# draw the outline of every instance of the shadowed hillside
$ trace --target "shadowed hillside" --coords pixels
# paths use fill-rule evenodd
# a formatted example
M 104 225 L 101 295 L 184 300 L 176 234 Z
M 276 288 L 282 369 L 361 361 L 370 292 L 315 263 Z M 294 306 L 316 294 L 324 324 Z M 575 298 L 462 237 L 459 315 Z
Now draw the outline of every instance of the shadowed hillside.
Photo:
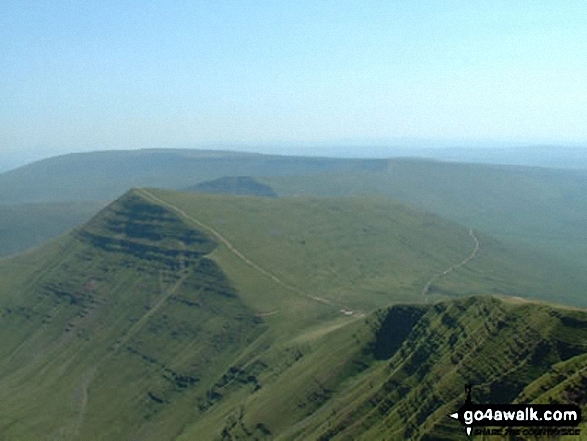
M 243 195 L 254 196 L 276 197 L 277 195 L 271 188 L 271 187 L 258 181 L 251 177 L 243 176 L 239 176 L 237 177 L 225 177 L 210 181 L 203 182 L 194 186 L 185 188 L 183 191 L 219 194 Z
M 106 204 L 102 202 L 86 201 L 87 202 L 48 203 L 4 205 L 0 205 L 0 256 L 8 255 L 38 246 L 46 241 L 62 234 L 86 221 Z

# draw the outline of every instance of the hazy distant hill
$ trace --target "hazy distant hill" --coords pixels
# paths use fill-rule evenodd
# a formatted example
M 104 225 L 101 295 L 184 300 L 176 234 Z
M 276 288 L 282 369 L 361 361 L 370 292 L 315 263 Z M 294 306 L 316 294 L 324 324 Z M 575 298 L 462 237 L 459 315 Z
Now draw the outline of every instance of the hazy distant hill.
M 447 161 L 510 165 L 535 166 L 553 168 L 587 169 L 587 147 L 543 146 L 530 146 L 526 147 L 510 147 L 498 148 L 476 147 L 445 148 L 414 150 L 406 152 L 407 155 L 438 159 Z
M 183 188 L 205 181 L 227 176 L 274 176 L 343 171 L 376 170 L 385 168 L 386 164 L 384 160 L 294 157 L 215 151 L 185 150 L 137 150 L 133 151 L 112 151 L 72 154 L 46 159 L 0 174 L 0 203 L 87 200 L 112 200 L 130 188 L 146 186 L 168 188 Z
M 21 204 L 0 205 L 0 257 L 38 246 L 44 242 L 61 234 L 83 223 L 96 213 L 106 203 L 95 201 L 81 201 L 77 202 Z
M 235 177 L 224 177 L 210 181 L 206 181 L 196 185 L 183 189 L 183 191 L 207 193 L 219 194 L 238 195 L 260 196 L 267 197 L 276 197 L 277 195 L 271 187 L 258 181 L 251 177 L 243 176 L 239 176 Z
M 0 256 L 39 245 L 48 239 L 59 235 L 83 221 L 96 212 L 101 203 L 94 201 L 113 200 L 132 187 L 142 186 L 172 188 L 184 188 L 202 182 L 228 176 L 255 175 L 259 176 L 298 175 L 336 171 L 376 170 L 385 167 L 385 161 L 364 159 L 350 160 L 338 159 L 276 156 L 233 152 L 188 150 L 139 150 L 135 151 L 114 151 L 72 154 L 46 159 L 0 174 Z M 260 189 L 266 184 L 257 184 L 254 189 L 251 183 L 229 183 L 230 192 L 251 191 L 274 195 L 268 188 Z M 227 181 L 213 183 L 217 190 L 227 191 Z M 55 206 L 54 202 L 69 202 Z M 82 201 L 92 201 L 85 204 L 76 204 Z M 19 207 L 15 204 L 29 204 Z
M 82 440 L 347 439 L 351 437 L 366 439 L 463 439 L 464 431 L 446 415 L 461 404 L 463 383 L 473 382 L 476 399 L 567 400 L 581 396 L 587 353 L 587 315 L 583 310 L 557 308 L 520 299 L 504 300 L 487 296 L 467 298 L 470 294 L 510 294 L 572 301 L 573 291 L 580 303 L 584 286 L 575 286 L 552 265 L 547 278 L 529 257 L 515 253 L 489 237 L 386 199 L 356 198 L 345 199 L 233 197 L 135 189 L 105 208 L 80 228 L 36 250 L 0 262 L 0 430 L 5 440 L 35 440 L 49 437 Z
M 498 146 L 487 143 L 472 143 L 468 145 L 452 146 L 448 142 L 436 143 L 429 141 L 407 140 L 403 143 L 399 142 L 394 143 L 390 146 L 380 145 L 348 146 L 339 146 L 325 147 L 321 150 L 328 156 L 343 157 L 405 158 L 421 158 L 446 161 L 501 165 L 511 165 L 556 168 L 587 169 L 587 145 L 580 147 L 559 146 L 555 145 L 513 146 Z M 313 150 L 299 148 L 299 154 L 309 154 Z

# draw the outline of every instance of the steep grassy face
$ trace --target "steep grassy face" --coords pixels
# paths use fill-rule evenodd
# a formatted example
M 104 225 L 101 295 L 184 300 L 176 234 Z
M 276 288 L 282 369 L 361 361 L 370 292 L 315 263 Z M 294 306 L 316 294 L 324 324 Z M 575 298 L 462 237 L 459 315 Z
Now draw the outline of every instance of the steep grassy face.
M 488 296 L 455 300 L 434 305 L 398 305 L 380 310 L 366 318 L 319 334 L 307 333 L 291 340 L 285 348 L 273 348 L 259 355 L 258 364 L 264 367 L 256 377 L 258 388 L 253 393 L 241 391 L 239 399 L 225 405 L 185 429 L 178 440 L 255 439 L 302 440 L 386 440 L 390 439 L 441 440 L 468 439 L 462 427 L 448 416 L 464 402 L 464 384 L 473 384 L 473 400 L 480 403 L 545 402 L 576 403 L 585 409 L 585 385 L 587 374 L 587 312 L 553 308 L 534 303 L 519 303 Z M 574 335 L 570 321 L 581 330 Z
M 24 255 L 2 267 L 2 362 L 0 366 L 1 432 L 8 439 L 40 439 L 46 436 L 68 439 L 130 439 L 132 433 L 140 437 L 143 430 L 153 439 L 172 439 L 179 426 L 221 398 L 210 392 L 240 352 L 263 332 L 261 320 L 241 302 L 235 289 L 219 267 L 207 256 L 218 245 L 206 234 L 187 227 L 171 212 L 148 203 L 132 193 L 113 204 L 75 233 L 40 250 L 34 256 Z M 184 412 L 163 412 L 181 404 L 190 410 Z M 22 275 L 7 283 L 7 276 L 16 272 Z

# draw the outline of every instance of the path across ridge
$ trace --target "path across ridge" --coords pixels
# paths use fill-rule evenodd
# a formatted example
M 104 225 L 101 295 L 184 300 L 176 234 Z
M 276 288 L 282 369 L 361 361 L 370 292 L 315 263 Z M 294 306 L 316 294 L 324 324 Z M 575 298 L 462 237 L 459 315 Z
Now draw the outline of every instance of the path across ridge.
M 473 239 L 474 243 L 474 247 L 470 255 L 462 261 L 456 264 L 441 272 L 434 274 L 428 281 L 424 287 L 421 294 L 423 298 L 428 299 L 428 293 L 433 283 L 438 279 L 446 276 L 452 272 L 462 267 L 476 257 L 480 249 L 480 243 L 474 232 L 470 227 L 469 234 Z
M 202 222 L 178 207 L 156 196 L 144 188 L 136 190 L 152 201 L 165 206 L 178 214 L 182 217 L 194 223 L 200 227 L 206 230 L 210 233 L 224 245 L 236 256 L 258 272 L 269 278 L 276 283 L 289 291 L 317 302 L 329 305 L 340 309 L 343 314 L 348 315 L 363 316 L 362 312 L 353 311 L 328 299 L 308 294 L 293 286 L 283 281 L 278 277 L 249 259 L 245 255 L 235 248 L 233 244 L 214 228 Z

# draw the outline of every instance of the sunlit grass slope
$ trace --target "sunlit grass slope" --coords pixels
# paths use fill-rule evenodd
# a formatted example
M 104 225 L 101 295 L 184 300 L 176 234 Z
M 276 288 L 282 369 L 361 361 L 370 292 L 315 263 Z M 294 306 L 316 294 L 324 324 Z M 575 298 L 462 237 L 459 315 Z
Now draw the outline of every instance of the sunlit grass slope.
M 585 352 L 584 312 L 484 297 L 461 299 L 463 295 L 491 293 L 546 297 L 561 286 L 544 284 L 538 271 L 490 237 L 477 234 L 481 247 L 473 259 L 423 288 L 435 276 L 471 256 L 475 243 L 469 229 L 384 199 L 281 199 L 216 196 L 143 189 L 127 192 L 80 228 L 36 250 L 0 262 L 0 432 L 5 440 L 113 440 L 344 439 L 349 436 L 377 439 L 412 434 L 416 439 L 434 432 L 457 438 L 461 432 L 444 417 L 460 398 L 464 379 L 478 384 L 479 397 L 494 398 L 501 389 L 543 397 L 542 384 L 560 397 L 557 380 L 543 376 L 554 363 L 569 375 L 570 394 L 582 384 L 581 367 L 570 360 Z M 434 300 L 456 298 L 436 306 Z M 549 341 L 546 348 L 537 349 L 540 341 Z
M 263 180 L 280 195 L 303 195 L 336 196 L 371 194 L 384 195 L 500 237 L 534 245 L 576 265 L 576 269 L 587 265 L 587 171 L 526 167 L 447 163 L 424 160 L 393 159 L 389 161 L 387 169 L 372 172 L 328 173 L 315 174 L 301 179 L 294 177 L 279 177 Z

